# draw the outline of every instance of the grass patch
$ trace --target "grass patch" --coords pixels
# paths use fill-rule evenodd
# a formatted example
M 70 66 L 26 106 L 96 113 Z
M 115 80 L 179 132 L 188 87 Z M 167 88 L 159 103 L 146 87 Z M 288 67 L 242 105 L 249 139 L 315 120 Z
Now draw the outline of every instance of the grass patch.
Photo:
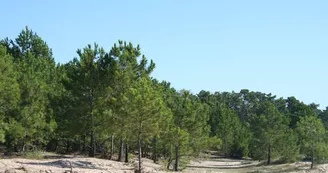
M 33 159 L 37 160 L 44 159 L 44 155 L 43 152 L 39 151 L 27 151 L 29 152 L 24 152 L 23 155 L 24 158 L 29 159 Z
M 190 162 L 191 158 L 187 157 L 180 157 L 179 162 L 179 169 L 182 170 L 186 169 L 189 162 Z
M 250 172 L 246 172 L 248 173 L 264 173 L 258 170 Z

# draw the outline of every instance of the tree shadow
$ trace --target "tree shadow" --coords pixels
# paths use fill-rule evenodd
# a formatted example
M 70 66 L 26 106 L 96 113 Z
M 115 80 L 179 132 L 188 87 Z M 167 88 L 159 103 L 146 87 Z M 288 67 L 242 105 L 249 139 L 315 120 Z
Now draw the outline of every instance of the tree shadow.
M 207 166 L 203 166 L 199 165 L 195 166 L 188 165 L 187 167 L 192 168 L 196 168 L 211 169 L 240 169 L 254 167 L 258 166 L 254 164 L 253 164 L 250 164 L 246 165 L 219 165 Z
M 73 156 L 69 156 L 59 155 L 45 155 L 44 158 L 47 159 L 64 159 L 75 158 Z
M 94 165 L 90 162 L 84 161 L 71 161 L 71 162 L 68 160 L 57 160 L 59 161 L 45 162 L 18 162 L 16 163 L 31 165 L 46 166 L 50 167 L 65 168 L 78 168 L 91 169 L 95 169 L 104 170 L 103 168 L 99 167 L 98 167 Z

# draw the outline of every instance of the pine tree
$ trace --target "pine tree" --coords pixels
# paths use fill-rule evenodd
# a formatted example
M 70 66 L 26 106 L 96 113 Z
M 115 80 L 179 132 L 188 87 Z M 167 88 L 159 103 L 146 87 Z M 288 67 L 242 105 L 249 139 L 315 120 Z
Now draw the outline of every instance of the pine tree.
M 287 128 L 286 120 L 284 118 L 272 103 L 266 102 L 261 105 L 261 109 L 258 111 L 262 113 L 259 115 L 253 115 L 252 126 L 252 132 L 254 133 L 253 137 L 252 146 L 252 157 L 255 159 L 267 159 L 267 164 L 270 165 L 271 161 L 272 155 L 280 152 L 280 149 L 278 143 L 283 136 L 284 133 Z
M 133 125 L 129 127 L 138 133 L 138 156 L 139 164 L 138 169 L 140 173 L 142 169 L 142 162 L 141 158 L 142 150 L 141 152 L 142 146 L 142 140 L 150 139 L 159 131 L 161 121 L 163 116 L 169 116 L 169 113 L 163 101 L 159 91 L 155 89 L 152 82 L 149 77 L 145 76 L 140 78 L 136 81 L 135 85 L 129 89 L 129 97 L 132 102 L 130 103 L 131 115 L 129 120 Z
M 67 74 L 71 81 L 66 87 L 77 98 L 79 103 L 78 107 L 74 107 L 73 109 L 77 109 L 75 115 L 76 113 L 76 120 L 78 127 L 75 127 L 81 129 L 80 135 L 87 135 L 90 137 L 89 154 L 90 158 L 94 156 L 96 148 L 96 126 L 98 126 L 98 123 L 102 121 L 100 118 L 101 117 L 100 113 L 96 109 L 98 103 L 104 92 L 102 89 L 101 76 L 100 78 L 102 72 L 99 67 L 99 61 L 105 54 L 104 50 L 101 47 L 100 49 L 96 43 L 93 48 L 90 44 L 82 50 L 80 49 L 77 50 L 77 54 L 79 55 L 79 59 L 75 59 L 67 64 Z
M 15 70 L 13 62 L 13 57 L 8 54 L 7 53 L 7 49 L 3 46 L 0 45 L 0 74 L 1 72 L 0 79 L 0 133 L 0 142 L 4 142 L 5 140 L 5 133 L 8 127 L 8 124 L 13 116 L 14 112 L 17 108 L 19 101 L 20 97 L 19 90 L 19 86 L 17 80 L 17 73 Z
M 222 149 L 226 157 L 228 157 L 231 153 L 230 149 L 233 144 L 234 140 L 234 136 L 236 135 L 236 129 L 238 125 L 239 127 L 239 119 L 237 115 L 230 109 L 223 105 L 222 104 L 219 108 L 219 126 L 216 133 L 222 139 L 223 143 Z
M 140 47 L 138 46 L 134 47 L 132 43 L 127 44 L 126 42 L 120 41 L 117 46 L 115 43 L 111 50 L 102 62 L 108 62 L 108 67 L 102 66 L 109 69 L 109 74 L 111 81 L 109 86 L 107 89 L 106 99 L 105 97 L 107 107 L 111 110 L 112 114 L 112 126 L 114 127 L 116 136 L 121 139 L 120 149 L 119 150 L 119 156 L 118 160 L 122 162 L 123 156 L 124 141 L 126 142 L 130 136 L 131 132 L 129 128 L 129 124 L 131 124 L 130 117 L 132 116 L 131 103 L 134 99 L 129 92 L 133 89 L 137 81 L 141 78 L 149 76 L 155 67 L 155 65 L 152 60 L 149 64 L 145 56 L 141 54 Z
M 206 143 L 206 139 L 208 135 L 209 131 L 209 127 L 207 126 L 207 122 L 209 118 L 208 114 L 208 110 L 207 106 L 201 103 L 199 99 L 195 96 L 191 95 L 188 91 L 183 90 L 179 93 L 175 93 L 172 98 L 172 101 L 168 102 L 168 106 L 171 110 L 173 114 L 173 124 L 171 128 L 171 138 L 173 138 L 172 148 L 174 148 L 175 152 L 173 157 L 169 157 L 169 165 L 173 158 L 175 159 L 174 170 L 178 172 L 179 166 L 179 161 L 181 154 L 186 155 L 193 153 L 196 154 L 201 150 Z
M 314 164 L 316 161 L 313 159 L 317 158 L 318 162 L 319 161 L 323 158 L 327 157 L 327 148 L 325 148 L 325 151 L 320 151 L 320 146 L 325 145 L 324 136 L 326 133 L 324 126 L 321 120 L 315 116 L 308 115 L 308 116 L 301 117 L 299 122 L 297 122 L 297 127 L 296 129 L 299 134 L 301 141 L 302 149 L 311 159 L 311 168 L 313 168 Z M 322 158 L 316 156 L 320 156 L 320 153 L 324 153 L 324 154 Z
M 10 148 L 14 147 L 20 150 L 31 149 L 40 147 L 48 142 L 56 126 L 56 122 L 54 120 L 54 115 L 53 108 L 51 104 L 51 99 L 53 99 L 56 94 L 57 90 L 59 90 L 56 79 L 56 65 L 51 50 L 45 42 L 35 33 L 26 27 L 15 40 L 16 41 L 6 39 L 2 41 L 2 44 L 6 46 L 9 52 L 13 57 L 13 61 L 15 65 L 15 69 L 18 73 L 17 82 L 18 80 L 20 91 L 20 101 L 16 114 L 12 115 L 9 124 L 9 133 L 7 135 L 8 140 L 7 144 Z

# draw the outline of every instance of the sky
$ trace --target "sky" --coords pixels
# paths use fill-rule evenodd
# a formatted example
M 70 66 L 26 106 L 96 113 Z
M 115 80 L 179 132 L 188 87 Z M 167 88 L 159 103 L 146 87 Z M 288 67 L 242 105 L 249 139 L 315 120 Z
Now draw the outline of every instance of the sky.
M 233 91 L 238 92 L 242 89 L 271 93 L 280 97 L 285 97 L 293 96 L 307 104 L 314 102 L 320 105 L 323 110 L 328 104 L 328 1 L 322 0 L 202 0 L 195 1 L 191 0 L 142 0 L 138 1 L 132 0 L 116 1 L 108 0 L 58 0 L 54 1 L 34 0 L 29 1 L 9 0 L 0 0 L 0 14 L 1 18 L 0 31 L 0 38 L 8 37 L 14 39 L 26 25 L 45 40 L 52 49 L 56 62 L 65 63 L 77 57 L 76 50 L 84 47 L 95 42 L 108 51 L 118 39 L 140 45 L 142 53 L 149 59 L 153 59 L 156 64 L 156 68 L 152 76 L 160 80 L 169 81 L 176 89 L 186 89 L 198 94 L 199 90 L 218 91 Z

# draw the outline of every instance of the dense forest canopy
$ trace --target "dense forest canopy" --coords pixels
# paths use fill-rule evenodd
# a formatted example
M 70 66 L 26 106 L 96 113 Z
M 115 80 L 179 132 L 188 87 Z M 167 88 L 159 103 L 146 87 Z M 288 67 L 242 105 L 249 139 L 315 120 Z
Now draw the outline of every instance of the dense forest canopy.
M 326 136 L 328 125 L 328 107 L 324 110 L 319 109 L 318 104 L 313 103 L 308 105 L 292 96 L 278 99 L 275 95 L 244 89 L 239 92 L 218 92 L 200 91 L 197 95 L 185 90 L 176 90 L 166 81 L 159 81 L 150 76 L 155 68 L 155 62 L 146 58 L 142 53 L 140 47 L 123 41 L 116 42 L 109 51 L 95 44 L 77 50 L 77 57 L 65 64 L 56 64 L 51 49 L 44 40 L 34 32 L 26 27 L 15 39 L 3 38 L 0 43 L 0 144 L 4 147 L 6 153 L 44 150 L 62 153 L 78 152 L 88 154 L 91 158 L 97 155 L 109 159 L 116 159 L 120 161 L 129 161 L 129 153 L 138 153 L 139 163 L 139 170 L 142 168 L 141 157 L 150 157 L 156 162 L 160 159 L 166 159 L 168 168 L 176 170 L 182 169 L 179 161 L 209 150 L 216 150 L 227 157 L 235 157 L 240 158 L 249 157 L 253 159 L 265 160 L 268 165 L 273 161 L 288 162 L 298 160 L 311 159 L 313 163 L 320 163 L 328 157 L 328 140 Z

